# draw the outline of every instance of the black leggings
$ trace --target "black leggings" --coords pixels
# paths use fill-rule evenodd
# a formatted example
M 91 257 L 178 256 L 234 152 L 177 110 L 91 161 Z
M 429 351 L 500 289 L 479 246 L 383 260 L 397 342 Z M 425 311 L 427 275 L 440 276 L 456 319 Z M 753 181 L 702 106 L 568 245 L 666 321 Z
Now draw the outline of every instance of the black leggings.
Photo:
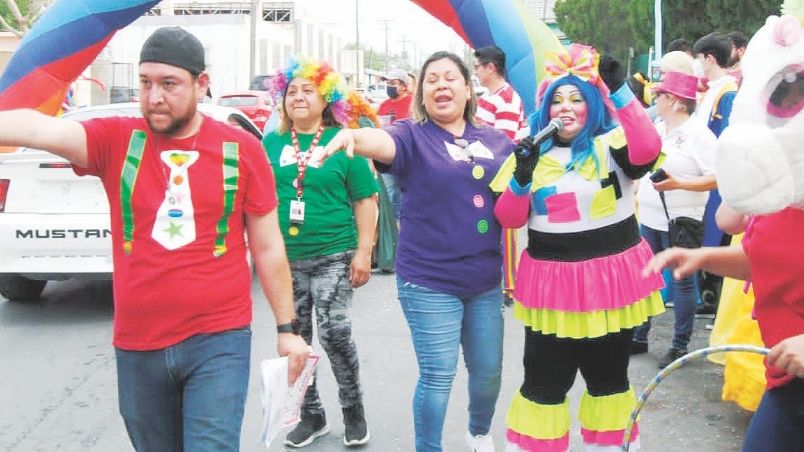
M 525 377 L 521 390 L 522 395 L 530 400 L 543 405 L 563 404 L 567 393 L 572 386 L 578 369 L 580 369 L 590 395 L 598 397 L 626 392 L 630 387 L 627 373 L 629 360 L 629 353 L 633 330 L 629 329 L 592 339 L 580 339 L 558 338 L 554 335 L 545 335 L 526 328 L 524 360 Z

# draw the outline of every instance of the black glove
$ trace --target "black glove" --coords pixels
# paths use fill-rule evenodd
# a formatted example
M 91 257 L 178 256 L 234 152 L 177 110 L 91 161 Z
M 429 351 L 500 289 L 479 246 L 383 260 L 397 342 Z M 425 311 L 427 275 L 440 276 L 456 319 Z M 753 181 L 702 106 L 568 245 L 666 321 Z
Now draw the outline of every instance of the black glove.
M 598 69 L 600 75 L 603 81 L 611 93 L 615 92 L 622 86 L 625 81 L 625 72 L 621 63 L 614 58 L 608 55 L 603 55 L 601 58 Z
M 523 187 L 531 182 L 533 173 L 539 158 L 539 147 L 535 145 L 531 136 L 527 136 L 515 147 L 514 152 L 516 163 L 514 173 L 514 177 L 519 185 Z

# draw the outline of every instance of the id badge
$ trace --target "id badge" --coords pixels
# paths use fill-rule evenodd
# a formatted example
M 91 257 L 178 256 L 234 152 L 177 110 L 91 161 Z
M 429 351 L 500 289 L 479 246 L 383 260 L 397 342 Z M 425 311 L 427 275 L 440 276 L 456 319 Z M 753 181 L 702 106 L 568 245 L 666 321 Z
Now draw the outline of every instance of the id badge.
M 294 224 L 300 224 L 304 222 L 305 202 L 298 200 L 293 201 L 293 199 L 290 203 L 290 222 Z

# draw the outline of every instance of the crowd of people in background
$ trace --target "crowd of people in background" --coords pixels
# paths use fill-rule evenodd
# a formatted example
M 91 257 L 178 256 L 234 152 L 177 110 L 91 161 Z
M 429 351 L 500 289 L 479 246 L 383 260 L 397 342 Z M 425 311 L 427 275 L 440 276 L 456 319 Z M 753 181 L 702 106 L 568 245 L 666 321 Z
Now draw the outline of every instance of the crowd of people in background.
M 733 230 L 714 220 L 720 206 L 715 161 L 717 138 L 728 125 L 748 38 L 741 32 L 710 33 L 690 43 L 681 39 L 670 42 L 655 81 L 643 73 L 627 74 L 618 60 L 579 43 L 547 56 L 534 114 L 526 119 L 522 101 L 506 77 L 506 54 L 495 45 L 476 49 L 471 63 L 450 52 L 435 52 L 414 72 L 400 67 L 384 74 L 388 97 L 375 111 L 328 62 L 296 58 L 272 78 L 277 118 L 261 144 L 247 134 L 202 116 L 194 107 L 209 92 L 203 49 L 194 36 L 176 27 L 157 30 L 143 46 L 140 65 L 142 119 L 106 118 L 81 123 L 22 111 L 0 112 L 0 143 L 49 149 L 71 161 L 77 173 L 101 176 L 111 204 L 115 268 L 115 335 L 121 412 L 134 447 L 143 450 L 237 450 L 249 370 L 251 305 L 245 255 L 248 246 L 278 325 L 278 352 L 291 358 L 289 380 L 294 381 L 313 344 L 313 330 L 331 363 L 343 416 L 342 443 L 348 447 L 365 445 L 370 437 L 349 310 L 354 290 L 369 282 L 378 213 L 377 192 L 386 190 L 399 235 L 395 259 L 397 295 L 410 332 L 419 372 L 411 407 L 417 452 L 440 451 L 448 401 L 461 355 L 468 371 L 469 404 L 465 440 L 472 451 L 495 451 L 491 425 L 501 388 L 505 312 L 509 312 L 524 325 L 524 379 L 516 394 L 501 394 L 509 402 L 504 437 L 509 451 L 568 450 L 570 429 L 568 392 L 579 370 L 586 384 L 579 410 L 582 443 L 593 451 L 620 446 L 637 399 L 628 377 L 629 359 L 650 349 L 650 319 L 672 306 L 675 316 L 674 339 L 657 363 L 662 369 L 688 352 L 695 314 L 715 314 L 723 280 L 710 271 L 743 275 L 700 263 L 668 280 L 659 273 L 664 265 L 680 265 L 710 246 L 725 254 Z M 300 422 L 285 438 L 287 447 L 303 448 L 330 431 L 316 378 L 304 397 Z M 175 292 L 165 282 L 189 263 L 205 271 Z M 187 356 L 180 386 L 173 383 L 165 354 Z M 797 368 L 774 384 L 800 389 L 804 370 Z M 557 132 L 538 143 L 531 136 L 550 126 Z M 527 242 L 520 254 L 515 235 L 526 226 Z M 477 98 L 472 81 L 473 74 L 489 92 Z M 773 422 L 764 422 L 753 438 L 773 430 Z M 162 300 L 170 301 L 170 316 L 164 313 Z M 638 446 L 638 428 L 634 429 L 632 450 Z M 195 366 L 211 366 L 203 375 Z M 804 447 L 802 438 L 788 447 Z

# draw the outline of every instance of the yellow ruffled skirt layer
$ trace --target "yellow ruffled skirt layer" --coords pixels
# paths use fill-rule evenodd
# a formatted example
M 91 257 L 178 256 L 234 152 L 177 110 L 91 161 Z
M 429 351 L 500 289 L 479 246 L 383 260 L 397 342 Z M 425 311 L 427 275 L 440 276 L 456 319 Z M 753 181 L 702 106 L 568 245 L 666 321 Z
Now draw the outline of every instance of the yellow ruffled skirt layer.
M 514 306 L 514 317 L 520 320 L 532 330 L 546 334 L 551 334 L 561 338 L 583 339 L 600 337 L 626 329 L 634 328 L 642 324 L 649 318 L 664 312 L 664 306 L 660 291 L 655 291 L 648 296 L 630 305 L 615 309 L 586 312 L 572 312 L 535 308 L 527 308 L 517 302 Z
M 764 346 L 757 322 L 752 317 L 754 298 L 752 289 L 747 294 L 743 290 L 744 282 L 727 278 L 724 281 L 722 293 L 714 328 L 710 337 L 710 346 L 738 344 L 760 346 Z M 753 353 L 734 352 L 709 355 L 709 360 L 724 365 L 724 382 L 722 390 L 722 400 L 736 402 L 741 408 L 755 412 L 766 388 L 764 356 Z

